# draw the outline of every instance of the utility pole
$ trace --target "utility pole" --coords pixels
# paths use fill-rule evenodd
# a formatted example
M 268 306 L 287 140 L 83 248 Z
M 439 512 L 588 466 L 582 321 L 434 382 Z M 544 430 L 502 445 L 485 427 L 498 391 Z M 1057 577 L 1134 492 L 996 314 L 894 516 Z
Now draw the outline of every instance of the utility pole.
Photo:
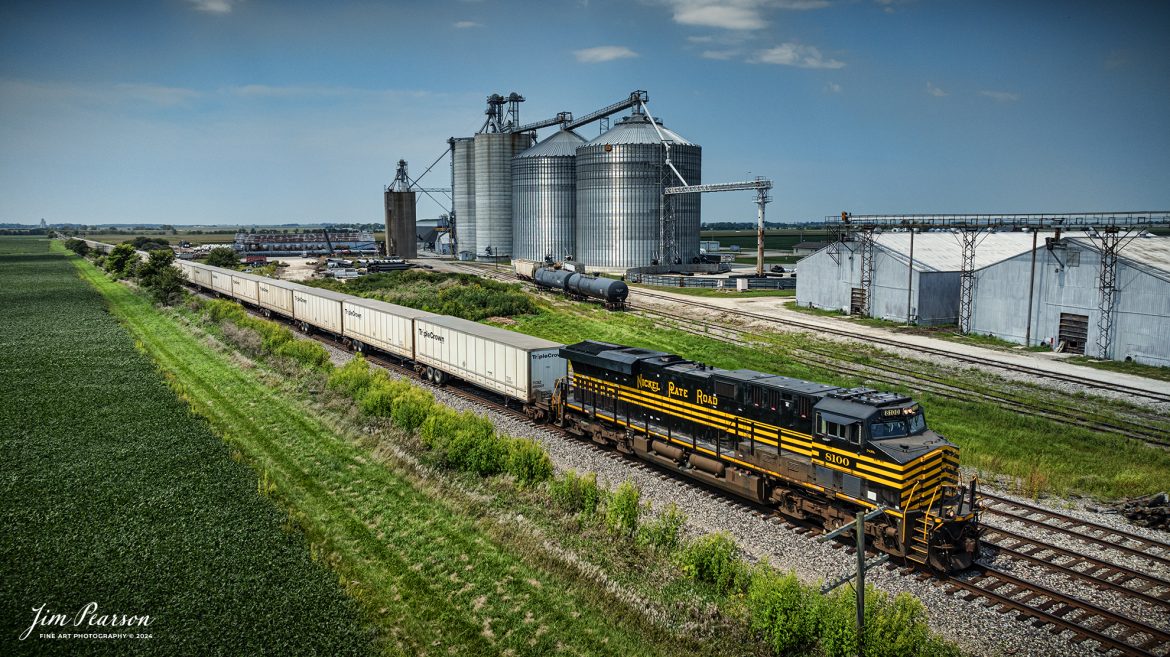
M 864 615 L 865 573 L 867 569 L 881 564 L 889 559 L 889 554 L 884 554 L 869 562 L 865 559 L 865 523 L 885 513 L 886 507 L 880 506 L 867 513 L 858 513 L 854 523 L 847 524 L 818 538 L 818 542 L 827 542 L 850 530 L 854 532 L 856 540 L 856 572 L 847 574 L 835 581 L 822 586 L 821 594 L 827 593 L 851 580 L 855 580 L 856 596 L 856 621 L 858 648 L 858 657 L 864 657 Z

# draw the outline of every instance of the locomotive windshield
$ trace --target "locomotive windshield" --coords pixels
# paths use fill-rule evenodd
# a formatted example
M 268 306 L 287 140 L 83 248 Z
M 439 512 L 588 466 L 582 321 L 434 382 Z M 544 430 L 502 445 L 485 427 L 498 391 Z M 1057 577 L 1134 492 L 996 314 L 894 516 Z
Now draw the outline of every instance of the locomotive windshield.
M 879 418 L 870 423 L 870 437 L 874 440 L 878 440 L 901 437 L 918 434 L 924 431 L 926 426 L 923 414 L 919 411 L 913 415 L 899 418 Z

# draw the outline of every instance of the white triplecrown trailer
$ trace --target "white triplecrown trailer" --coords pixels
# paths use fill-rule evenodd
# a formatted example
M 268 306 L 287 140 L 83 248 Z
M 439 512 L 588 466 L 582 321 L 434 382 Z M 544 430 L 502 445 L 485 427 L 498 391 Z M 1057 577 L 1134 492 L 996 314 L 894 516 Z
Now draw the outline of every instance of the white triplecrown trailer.
M 269 316 L 272 312 L 291 318 L 294 312 L 293 292 L 288 282 L 265 278 L 261 278 L 257 283 L 258 305 L 267 311 Z
M 194 275 L 191 280 L 198 285 L 207 289 L 213 289 L 212 270 L 210 266 L 198 263 L 191 263 Z
M 434 316 L 415 319 L 415 362 L 437 369 L 486 389 L 494 391 L 529 404 L 551 397 L 556 381 L 566 375 L 566 362 L 558 355 L 561 344 L 454 317 Z
M 343 330 L 342 302 L 351 296 L 323 289 L 310 287 L 294 283 L 284 283 L 292 290 L 293 304 L 293 317 L 306 330 L 311 327 L 341 335 Z
M 233 296 L 237 299 L 255 305 L 259 305 L 259 293 L 258 289 L 260 277 L 248 274 L 240 273 L 232 273 Z
M 344 324 L 344 336 L 354 342 L 354 346 L 359 352 L 367 345 L 408 359 L 415 359 L 413 321 L 418 318 L 436 317 L 435 314 L 377 300 L 352 297 L 347 296 L 343 302 Z
M 208 267 L 211 274 L 211 286 L 214 291 L 233 297 L 232 277 L 232 273 L 228 270 L 216 267 Z

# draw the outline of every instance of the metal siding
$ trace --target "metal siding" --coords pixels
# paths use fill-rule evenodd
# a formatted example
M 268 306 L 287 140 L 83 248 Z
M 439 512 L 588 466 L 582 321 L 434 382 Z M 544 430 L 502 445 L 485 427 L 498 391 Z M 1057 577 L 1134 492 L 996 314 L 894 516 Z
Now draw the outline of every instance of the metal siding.
M 851 252 L 843 245 L 838 256 L 839 263 L 824 249 L 802 259 L 797 264 L 799 275 L 797 279 L 796 302 L 802 306 L 845 312 L 849 310 L 851 289 L 858 279 L 854 271 L 855 267 Z
M 474 138 L 456 138 L 453 145 L 452 164 L 453 204 L 456 220 L 457 251 L 475 252 L 476 220 Z
M 311 289 L 303 286 L 298 286 L 293 289 L 294 308 L 293 313 L 294 318 L 317 328 L 338 334 L 342 333 L 342 320 L 341 301 L 318 294 Z
M 258 304 L 262 307 L 272 310 L 292 318 L 294 305 L 291 289 L 277 281 L 265 279 L 258 283 Z
M 648 265 L 661 255 L 662 201 L 665 175 L 670 173 L 665 164 L 664 148 L 649 122 L 639 114 L 621 121 L 612 129 L 577 150 L 576 258 L 587 266 L 614 269 L 622 269 Z M 701 219 L 701 193 L 675 196 L 672 202 L 678 256 L 688 264 L 699 252 L 699 230 Z M 666 137 L 677 142 L 671 146 L 671 159 L 688 184 L 701 184 L 701 148 L 664 129 Z
M 1140 363 L 1165 366 L 1170 364 L 1170 300 L 1166 281 L 1123 260 L 1118 263 L 1112 344 L 1108 356 L 1116 361 L 1128 358 Z M 1032 339 L 1033 346 L 1059 336 L 1059 318 L 1062 313 L 1086 315 L 1088 319 L 1087 353 L 1095 357 L 1100 294 L 1099 288 L 1100 256 L 1096 250 L 1075 242 L 1068 248 L 1080 251 L 1078 266 L 1068 267 L 1068 249 L 1054 253 L 1041 247 L 1037 252 Z M 972 317 L 972 331 L 1023 344 L 1026 332 L 1028 282 L 1031 268 L 1030 252 L 977 271 L 976 299 Z
M 958 323 L 960 276 L 958 272 L 928 272 L 916 272 L 916 285 L 914 296 L 918 304 L 918 324 L 926 326 L 953 324 Z M 904 298 L 905 292 L 904 285 L 901 292 Z
M 532 352 L 545 352 L 559 348 L 554 342 L 535 346 L 535 341 L 527 336 L 497 329 L 472 323 L 470 327 L 446 317 L 417 318 L 414 325 L 416 362 L 434 366 L 469 382 L 526 402 L 533 401 L 538 391 L 544 391 L 546 372 L 556 370 L 557 364 L 546 365 L 536 378 L 539 383 L 535 387 L 530 379 L 529 357 Z M 516 346 L 510 336 L 534 346 Z M 560 368 L 565 368 L 563 359 L 557 358 Z M 475 326 L 481 326 L 485 331 L 479 331 Z
M 211 278 L 211 287 L 216 291 L 230 296 L 233 294 L 232 283 L 232 275 L 225 270 L 213 267 L 209 267 Z
M 233 296 L 238 299 L 254 304 L 259 304 L 258 289 L 257 280 L 233 274 L 232 277 Z
M 560 261 L 575 254 L 576 184 L 575 144 L 583 144 L 585 140 L 571 132 L 562 131 L 512 159 L 513 209 L 513 259 L 520 258 L 541 261 L 548 255 Z M 565 155 L 559 153 L 567 150 L 571 154 Z
M 475 255 L 484 255 L 489 246 L 496 255 L 510 255 L 513 249 L 512 238 L 512 195 L 511 166 L 512 158 L 532 145 L 532 133 L 484 133 L 475 136 L 474 158 L 475 162 Z
M 403 312 L 396 312 L 392 309 L 362 305 L 349 301 L 343 301 L 344 321 L 344 335 L 385 351 L 409 358 L 414 358 L 413 318 L 419 313 L 411 309 L 403 309 Z
M 406 258 L 417 258 L 416 195 L 413 191 L 406 192 L 384 191 L 385 213 L 386 245 L 385 250 L 386 254 Z M 390 252 L 392 242 L 394 246 L 394 252 Z

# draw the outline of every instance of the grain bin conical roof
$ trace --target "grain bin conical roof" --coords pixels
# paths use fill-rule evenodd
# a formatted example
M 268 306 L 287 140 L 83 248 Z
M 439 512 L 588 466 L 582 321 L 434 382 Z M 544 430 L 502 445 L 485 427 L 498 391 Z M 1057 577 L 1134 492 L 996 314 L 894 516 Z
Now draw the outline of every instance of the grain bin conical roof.
M 576 153 L 576 149 L 587 140 L 571 130 L 560 130 L 549 137 L 514 157 L 520 158 L 543 157 L 573 157 Z

